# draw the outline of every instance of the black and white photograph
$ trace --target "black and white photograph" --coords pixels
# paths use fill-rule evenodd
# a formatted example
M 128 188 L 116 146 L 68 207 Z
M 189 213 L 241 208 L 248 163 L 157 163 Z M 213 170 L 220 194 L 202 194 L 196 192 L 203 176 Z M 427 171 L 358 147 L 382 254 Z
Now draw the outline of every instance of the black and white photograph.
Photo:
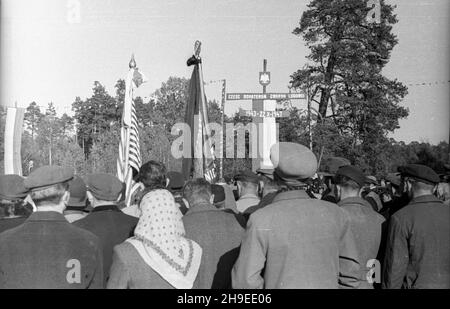
M 275 290 L 288 289 L 328 290 L 333 289 L 450 289 L 450 0 L 0 0 L 0 289 L 170 289 L 166 305 L 279 304 L 282 298 Z

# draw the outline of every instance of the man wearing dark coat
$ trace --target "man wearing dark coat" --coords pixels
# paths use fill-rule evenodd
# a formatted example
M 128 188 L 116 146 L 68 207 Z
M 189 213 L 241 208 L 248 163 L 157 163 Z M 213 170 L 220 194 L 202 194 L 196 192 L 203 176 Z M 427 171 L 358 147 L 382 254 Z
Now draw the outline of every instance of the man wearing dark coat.
M 214 196 L 211 192 L 211 185 L 204 179 L 198 178 L 187 183 L 183 191 L 183 196 L 189 204 L 189 210 L 183 218 L 183 221 L 187 238 L 191 239 L 200 245 L 203 251 L 200 268 L 196 279 L 193 288 L 200 289 L 227 289 L 231 288 L 231 270 L 239 254 L 239 247 L 244 233 L 244 229 L 236 218 L 237 214 L 227 210 L 218 210 L 212 203 Z
M 399 168 L 404 189 L 408 194 L 410 201 L 408 205 L 399 210 L 391 216 L 387 239 L 387 243 L 382 280 L 382 287 L 389 289 L 404 288 L 427 289 L 450 289 L 450 208 L 433 195 L 434 189 L 439 182 L 439 176 L 429 167 L 417 164 L 410 164 Z
M 272 204 L 256 211 L 250 217 L 242 244 L 239 257 L 232 271 L 232 287 L 238 289 L 247 288 L 254 289 L 263 288 L 267 289 L 280 288 L 322 288 L 359 287 L 359 272 L 358 253 L 350 228 L 350 221 L 347 213 L 335 204 L 311 198 L 306 190 L 305 181 L 316 173 L 317 167 L 317 160 L 314 154 L 305 146 L 293 143 L 278 143 L 271 147 L 271 159 L 278 177 L 283 180 L 287 191 L 277 194 Z
M 32 212 L 32 206 L 23 200 L 28 196 L 28 191 L 24 185 L 24 178 L 18 175 L 0 175 L 0 233 L 7 230 L 15 227 L 25 222 L 25 221 Z
M 107 174 L 92 174 L 87 176 L 86 181 L 88 198 L 91 204 L 94 208 L 89 215 L 84 218 L 74 222 L 73 224 L 79 227 L 89 231 L 99 237 L 103 250 L 104 279 L 105 287 L 109 276 L 110 267 L 112 262 L 113 247 L 121 243 L 133 235 L 138 219 L 128 215 L 119 210 L 117 203 L 123 190 L 123 184 L 115 176 Z
M 74 177 L 73 170 L 54 166 L 44 166 L 35 170 L 25 179 L 24 184 L 27 189 L 31 191 L 30 195 L 37 209 L 23 224 L 0 234 L 0 289 L 7 288 L 53 288 L 73 289 L 90 288 L 101 288 L 103 283 L 103 272 L 101 250 L 101 246 L 97 237 L 91 233 L 70 224 L 62 214 L 69 200 L 68 182 Z
M 358 261 L 360 265 L 360 289 L 369 289 L 373 288 L 373 283 L 380 283 L 381 272 L 380 265 L 376 260 L 380 245 L 382 233 L 382 225 L 385 220 L 383 216 L 374 211 L 369 202 L 361 197 L 361 192 L 363 188 L 365 180 L 365 176 L 360 169 L 354 166 L 350 165 L 339 168 L 336 174 L 334 183 L 339 206 L 350 215 L 350 226 L 355 239 L 358 252 Z M 374 267 L 372 275 L 371 268 Z

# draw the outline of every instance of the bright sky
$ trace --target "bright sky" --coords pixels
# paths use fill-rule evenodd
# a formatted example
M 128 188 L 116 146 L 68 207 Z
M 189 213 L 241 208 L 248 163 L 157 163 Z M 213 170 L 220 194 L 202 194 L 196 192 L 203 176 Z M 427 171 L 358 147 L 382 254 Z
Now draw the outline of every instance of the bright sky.
M 126 75 L 131 54 L 135 54 L 138 66 L 150 81 L 138 89 L 137 95 L 147 97 L 171 76 L 190 77 L 192 69 L 186 66 L 186 59 L 192 55 L 194 40 L 201 39 L 204 76 L 204 81 L 227 79 L 227 92 L 261 92 L 258 76 L 264 58 L 268 59 L 268 69 L 271 73 L 272 81 L 268 88 L 268 92 L 286 92 L 290 74 L 304 65 L 308 52 L 301 39 L 292 34 L 309 0 L 176 0 L 154 1 L 132 0 L 1 0 L 1 104 L 26 107 L 33 100 L 44 106 L 52 100 L 60 113 L 69 112 L 76 95 L 85 98 L 91 95 L 94 81 L 99 80 L 113 95 L 115 82 Z M 402 104 L 410 109 L 410 118 L 401 121 L 401 128 L 394 133 L 396 140 L 437 142 L 449 139 L 450 67 L 450 0 L 388 0 L 398 6 L 396 12 L 400 21 L 393 30 L 400 40 L 385 71 L 388 77 L 397 78 L 406 84 L 433 83 L 425 86 L 410 86 L 408 95 Z M 206 93 L 209 99 L 220 99 L 220 83 L 206 86 Z M 237 110 L 239 102 L 229 101 L 226 108 L 227 113 Z M 78 23 L 76 12 L 77 4 L 80 10 Z

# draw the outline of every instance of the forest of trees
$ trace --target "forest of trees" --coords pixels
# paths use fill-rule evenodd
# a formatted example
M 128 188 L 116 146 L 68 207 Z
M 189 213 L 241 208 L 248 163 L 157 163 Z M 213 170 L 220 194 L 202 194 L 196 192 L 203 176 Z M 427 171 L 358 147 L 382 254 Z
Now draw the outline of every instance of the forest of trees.
M 66 114 L 58 116 L 53 103 L 48 103 L 47 108 L 42 110 L 39 104 L 31 102 L 25 112 L 25 126 L 22 138 L 22 158 L 24 174 L 27 174 L 29 162 L 33 160 L 33 168 L 50 163 L 74 168 L 78 174 L 84 175 L 93 172 L 116 173 L 116 162 L 120 137 L 120 124 L 124 98 L 124 80 L 117 80 L 115 96 L 111 96 L 99 82 L 94 82 L 92 96 L 83 100 L 77 97 L 72 105 L 74 113 L 72 117 Z M 422 163 L 430 166 L 440 173 L 444 170 L 444 164 L 449 162 L 448 143 L 444 142 L 432 146 L 428 143 L 414 142 L 407 144 L 390 139 L 382 140 L 382 143 L 373 145 L 373 149 L 358 148 L 360 155 L 350 148 L 346 137 L 331 123 L 315 123 L 312 134 L 314 151 L 318 157 L 343 156 L 348 158 L 367 172 L 378 176 L 395 171 L 398 166 L 407 163 Z M 151 159 L 164 162 L 170 170 L 181 170 L 181 161 L 173 158 L 170 151 L 171 143 L 178 137 L 171 134 L 172 125 L 178 122 L 183 122 L 189 80 L 184 78 L 170 77 L 155 93 L 152 100 L 145 102 L 138 96 L 135 101 L 140 129 L 142 158 L 144 162 Z M 278 118 L 280 141 L 291 141 L 308 145 L 309 141 L 307 114 L 286 103 L 285 107 L 290 113 L 290 117 Z M 224 176 L 231 176 L 239 169 L 252 167 L 250 159 L 239 159 L 225 158 L 224 163 Z M 0 108 L 0 172 L 3 171 L 3 139 L 6 110 Z M 209 101 L 209 121 L 221 123 L 221 109 L 217 102 Z M 225 122 L 241 123 L 246 124 L 252 119 L 237 114 L 232 117 L 224 116 Z M 377 165 L 372 165 L 362 160 L 373 153 L 377 154 Z
M 407 163 L 424 163 L 439 172 L 444 171 L 444 164 L 449 162 L 449 145 L 445 141 L 435 145 L 421 142 L 403 143 L 388 137 L 399 127 L 399 120 L 408 116 L 409 110 L 399 104 L 407 94 L 407 87 L 397 80 L 391 80 L 382 75 L 382 70 L 388 62 L 392 51 L 398 42 L 391 29 L 398 19 L 394 13 L 395 7 L 381 1 L 381 22 L 370 25 L 365 21 L 368 9 L 362 0 L 345 0 L 339 1 L 311 0 L 293 34 L 300 37 L 310 50 L 305 66 L 291 74 L 291 88 L 308 92 L 312 105 L 318 111 L 312 115 L 312 138 L 310 142 L 308 126 L 308 114 L 285 102 L 285 109 L 289 111 L 290 117 L 278 118 L 280 141 L 290 141 L 312 146 L 318 158 L 326 159 L 331 156 L 343 156 L 369 174 L 380 176 L 395 171 L 398 166 Z M 39 107 L 46 102 L 31 102 L 25 112 L 25 128 L 22 141 L 22 159 L 25 176 L 31 160 L 34 168 L 48 163 L 74 167 L 77 173 L 105 172 L 115 174 L 120 134 L 120 126 L 125 90 L 124 80 L 118 80 L 115 86 L 115 93 L 110 95 L 99 81 L 94 82 L 91 96 L 83 100 L 77 96 L 72 104 L 73 116 L 56 114 L 53 103 L 48 103 L 46 108 Z M 189 83 L 187 78 L 171 77 L 151 96 L 151 101 L 145 102 L 140 97 L 134 98 L 140 130 L 141 149 L 143 162 L 151 159 L 164 162 L 169 170 L 181 170 L 181 161 L 171 157 L 171 143 L 178 137 L 171 135 L 171 127 L 178 122 L 183 122 Z M 251 168 L 251 160 L 226 158 L 224 162 L 224 176 L 230 176 L 238 170 L 246 167 Z M 210 122 L 220 123 L 222 118 L 220 104 L 208 101 Z M 5 110 L 0 109 L 0 160 L 3 160 L 3 142 Z M 224 121 L 247 124 L 251 119 L 237 114 L 230 117 L 225 115 Z M 0 173 L 4 162 L 0 161 Z

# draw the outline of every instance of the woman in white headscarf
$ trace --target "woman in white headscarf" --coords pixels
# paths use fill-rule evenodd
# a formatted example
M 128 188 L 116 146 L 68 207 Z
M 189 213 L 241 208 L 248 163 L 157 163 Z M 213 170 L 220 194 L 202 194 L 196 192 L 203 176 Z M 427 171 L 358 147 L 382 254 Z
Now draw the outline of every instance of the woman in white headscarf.
M 173 196 L 168 190 L 160 188 L 148 191 L 143 197 L 140 206 L 142 212 L 133 237 L 128 239 L 123 243 L 114 248 L 113 261 L 110 272 L 110 276 L 107 287 L 113 289 L 121 288 L 178 289 L 190 289 L 195 281 L 201 261 L 202 249 L 197 243 L 184 237 L 185 231 L 182 220 L 182 215 L 176 204 Z

